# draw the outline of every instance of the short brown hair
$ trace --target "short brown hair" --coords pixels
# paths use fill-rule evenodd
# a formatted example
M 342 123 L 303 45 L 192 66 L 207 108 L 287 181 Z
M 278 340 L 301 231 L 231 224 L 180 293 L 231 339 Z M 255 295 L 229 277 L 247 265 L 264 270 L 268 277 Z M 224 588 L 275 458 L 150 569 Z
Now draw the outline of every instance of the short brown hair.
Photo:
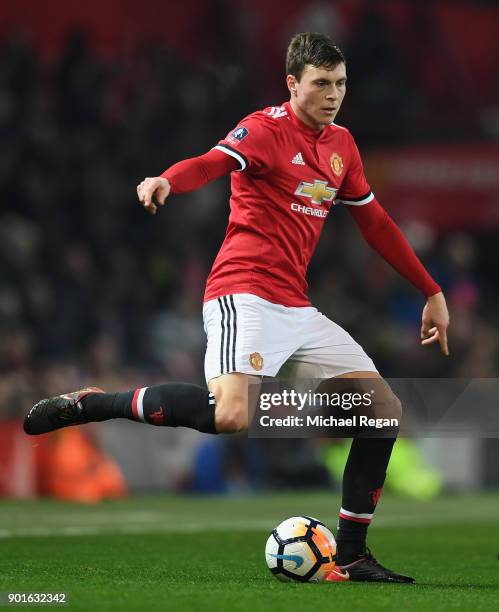
M 311 32 L 307 32 L 294 35 L 287 49 L 286 60 L 286 74 L 291 74 L 299 81 L 306 65 L 311 65 L 317 67 L 324 67 L 328 69 L 334 69 L 339 63 L 346 63 L 345 56 L 338 46 L 327 36 L 323 34 Z

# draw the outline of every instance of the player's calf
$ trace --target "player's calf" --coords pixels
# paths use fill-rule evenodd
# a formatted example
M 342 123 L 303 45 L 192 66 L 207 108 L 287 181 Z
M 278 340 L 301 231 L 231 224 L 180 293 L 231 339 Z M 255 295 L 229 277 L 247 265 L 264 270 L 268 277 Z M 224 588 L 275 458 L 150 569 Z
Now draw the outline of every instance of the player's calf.
M 29 412 L 25 420 L 25 431 L 32 436 L 72 425 L 77 425 L 116 418 L 124 418 L 157 426 L 184 427 L 192 428 L 204 433 L 232 433 L 248 429 L 248 375 L 234 373 L 218 377 L 210 381 L 209 390 L 197 385 L 185 383 L 170 383 L 148 387 L 144 387 L 125 392 L 113 393 L 105 393 L 98 389 L 88 389 L 47 399 L 37 403 Z
M 26 433 L 33 435 L 44 433 L 64 427 L 117 418 L 124 418 L 153 425 L 175 427 L 182 426 L 195 429 L 205 433 L 217 433 L 215 422 L 215 395 L 204 388 L 193 384 L 169 383 L 148 387 L 138 388 L 130 391 L 117 393 L 105 393 L 93 388 L 55 397 L 40 401 L 30 410 L 25 419 L 24 426 Z
M 370 398 L 369 404 L 358 408 L 358 414 L 368 417 L 368 422 L 380 419 L 386 424 L 380 430 L 376 426 L 364 425 L 355 428 L 354 437 L 344 472 L 342 489 L 342 504 L 339 515 L 337 538 L 337 565 L 341 567 L 356 563 L 353 572 L 358 579 L 367 580 L 379 580 L 379 564 L 365 556 L 367 531 L 372 519 L 381 494 L 392 449 L 397 436 L 402 414 L 401 402 L 393 392 L 387 382 L 378 373 L 355 372 L 326 382 L 322 385 L 329 390 L 344 392 L 355 391 Z M 364 568 L 367 567 L 370 578 L 364 576 Z M 362 564 L 357 562 L 362 558 Z M 392 575 L 391 581 L 396 581 Z

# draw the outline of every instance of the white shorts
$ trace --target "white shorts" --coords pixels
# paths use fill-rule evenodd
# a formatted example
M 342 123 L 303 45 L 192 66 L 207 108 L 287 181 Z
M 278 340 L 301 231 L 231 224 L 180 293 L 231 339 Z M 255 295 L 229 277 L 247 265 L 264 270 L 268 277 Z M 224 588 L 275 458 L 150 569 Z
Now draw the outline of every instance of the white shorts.
M 205 358 L 205 376 L 207 381 L 226 373 L 236 372 L 259 376 L 276 376 L 286 362 L 290 370 L 285 374 L 307 378 L 330 378 L 352 371 L 377 371 L 374 364 L 361 347 L 345 330 L 322 314 L 315 307 L 287 307 L 275 304 L 251 294 L 233 294 L 205 302 L 203 309 L 204 328 L 207 336 L 207 348 Z

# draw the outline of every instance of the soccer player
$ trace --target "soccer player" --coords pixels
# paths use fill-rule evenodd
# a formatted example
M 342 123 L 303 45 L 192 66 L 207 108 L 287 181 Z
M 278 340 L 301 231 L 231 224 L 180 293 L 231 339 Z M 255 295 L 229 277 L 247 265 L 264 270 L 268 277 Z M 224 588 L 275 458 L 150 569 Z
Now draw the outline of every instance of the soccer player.
M 295 35 L 287 49 L 286 70 L 290 101 L 248 115 L 208 153 L 173 165 L 160 176 L 146 178 L 137 186 L 138 200 L 153 215 L 170 194 L 193 191 L 222 176 L 231 174 L 230 216 L 226 235 L 207 281 L 203 312 L 207 343 L 205 371 L 208 390 L 193 384 L 170 383 L 118 393 L 107 393 L 92 387 L 37 402 L 25 418 L 25 432 L 34 435 L 73 425 L 116 418 L 124 418 L 160 426 L 183 426 L 215 434 L 241 431 L 248 427 L 248 381 L 276 375 L 284 362 L 291 361 L 298 376 L 303 371 L 310 378 L 378 379 L 381 397 L 375 399 L 393 414 L 400 414 L 400 404 L 360 345 L 342 328 L 316 310 L 307 297 L 306 269 L 332 206 L 345 204 L 368 243 L 427 298 L 422 317 L 421 337 L 423 346 L 439 342 L 443 354 L 448 354 L 446 333 L 449 321 L 445 299 L 438 284 L 431 278 L 394 222 L 377 201 L 366 180 L 357 146 L 348 130 L 334 123 L 346 92 L 346 61 L 340 49 L 324 34 L 308 33 Z M 328 579 L 335 581 L 373 581 L 411 583 L 415 580 L 380 566 L 366 547 L 367 530 L 380 495 L 395 437 L 374 438 L 354 437 L 344 474 L 342 505 L 339 516 L 337 567 Z

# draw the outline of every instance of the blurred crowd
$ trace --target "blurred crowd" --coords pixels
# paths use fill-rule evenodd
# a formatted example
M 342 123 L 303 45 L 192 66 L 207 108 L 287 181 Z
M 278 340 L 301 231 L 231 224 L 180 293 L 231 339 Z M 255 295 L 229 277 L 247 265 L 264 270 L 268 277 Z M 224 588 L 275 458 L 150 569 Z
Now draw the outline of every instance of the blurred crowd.
M 173 197 L 155 218 L 147 215 L 136 201 L 136 184 L 146 176 L 157 175 L 174 162 L 209 150 L 248 112 L 286 100 L 282 63 L 270 77 L 267 65 L 258 70 L 248 46 L 238 47 L 235 36 L 214 40 L 209 55 L 187 59 L 166 45 L 147 44 L 116 59 L 98 57 L 83 31 L 72 32 L 60 56 L 46 62 L 35 51 L 28 36 L 20 30 L 0 42 L 0 179 L 2 199 L 0 218 L 0 415 L 21 415 L 37 399 L 90 384 L 116 390 L 168 380 L 203 382 L 204 339 L 201 316 L 203 284 L 224 234 L 228 213 L 229 179 L 223 179 L 195 193 Z M 421 221 L 403 228 L 425 264 L 444 288 L 451 308 L 450 359 L 441 358 L 436 347 L 421 348 L 418 339 L 423 298 L 363 243 L 347 212 L 339 206 L 331 215 L 309 270 L 310 297 L 318 308 L 349 331 L 363 345 L 385 376 L 496 376 L 498 363 L 498 292 L 494 259 L 497 242 L 493 232 L 437 235 Z M 428 81 L 421 65 L 405 60 L 381 14 L 367 10 L 362 21 L 344 45 L 349 64 L 349 93 L 339 121 L 352 129 L 362 150 L 379 145 L 432 141 L 436 125 L 442 126 L 438 138 L 491 139 L 494 131 L 483 122 L 483 106 L 471 104 L 444 83 Z M 326 5 L 319 3 L 304 23 L 306 29 L 325 19 Z M 413 37 L 423 35 L 430 26 L 422 9 Z M 286 43 L 283 38 L 279 56 L 283 59 Z M 427 45 L 438 45 L 433 36 Z

